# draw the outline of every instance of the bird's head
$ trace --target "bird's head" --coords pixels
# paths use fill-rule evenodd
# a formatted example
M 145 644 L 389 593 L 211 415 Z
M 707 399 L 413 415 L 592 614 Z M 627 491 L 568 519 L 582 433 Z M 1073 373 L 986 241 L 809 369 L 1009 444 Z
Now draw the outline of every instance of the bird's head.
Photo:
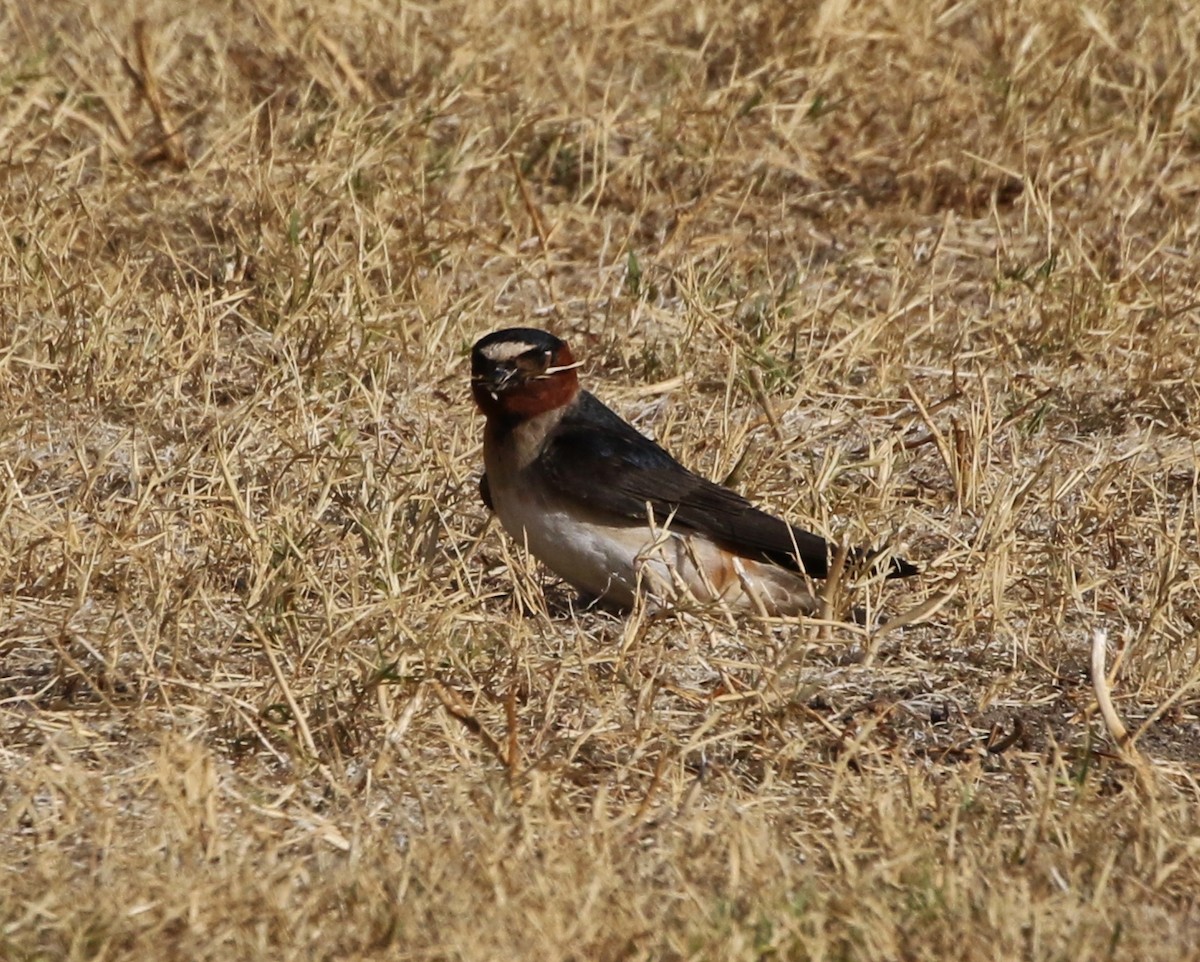
M 477 341 L 472 350 L 472 392 L 476 402 L 486 416 L 519 421 L 568 404 L 579 391 L 577 371 L 579 366 L 566 343 L 545 331 L 529 328 L 512 328 L 493 332 Z

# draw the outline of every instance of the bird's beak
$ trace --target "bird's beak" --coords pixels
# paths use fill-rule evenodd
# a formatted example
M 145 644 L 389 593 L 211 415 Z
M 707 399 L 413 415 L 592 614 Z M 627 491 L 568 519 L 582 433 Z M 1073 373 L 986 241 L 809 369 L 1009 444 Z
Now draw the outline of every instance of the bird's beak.
M 515 368 L 497 366 L 492 368 L 485 374 L 478 375 L 472 378 L 472 384 L 482 388 L 494 400 L 498 400 L 499 394 L 507 389 L 517 372 Z

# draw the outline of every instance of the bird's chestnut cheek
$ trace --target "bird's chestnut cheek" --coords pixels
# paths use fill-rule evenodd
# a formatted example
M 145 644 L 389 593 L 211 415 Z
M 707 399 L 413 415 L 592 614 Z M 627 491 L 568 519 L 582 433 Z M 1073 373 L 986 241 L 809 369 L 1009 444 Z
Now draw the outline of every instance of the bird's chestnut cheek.
M 486 416 L 519 420 L 538 415 L 569 403 L 578 393 L 578 379 L 573 369 L 548 377 L 533 377 L 518 383 L 513 383 L 505 390 L 493 392 L 488 388 L 486 381 L 472 384 L 472 393 L 477 405 Z
M 578 380 L 573 370 L 552 376 L 531 379 L 505 393 L 500 395 L 499 402 L 500 410 L 505 414 L 521 417 L 531 417 L 562 406 L 572 401 L 578 391 Z

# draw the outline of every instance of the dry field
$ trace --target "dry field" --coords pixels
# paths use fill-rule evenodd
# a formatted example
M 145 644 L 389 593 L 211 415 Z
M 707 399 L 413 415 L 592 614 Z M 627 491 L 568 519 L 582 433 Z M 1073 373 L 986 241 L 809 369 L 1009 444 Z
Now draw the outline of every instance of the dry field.
M 1200 957 L 1200 6 L 1192 0 L 604 2 L 168 0 L 6 0 L 0 8 L 0 246 L 0 960 L 309 960 L 1175 960 Z M 891 617 L 880 631 L 830 620 L 768 623 L 698 608 L 653 616 L 588 610 L 489 521 L 477 495 L 481 422 L 467 395 L 466 350 L 477 335 L 515 324 L 552 328 L 576 347 L 590 388 L 697 469 L 842 542 L 894 545 L 924 569 L 920 579 L 838 585 L 831 603 Z M 1089 671 L 1097 631 L 1107 666 Z

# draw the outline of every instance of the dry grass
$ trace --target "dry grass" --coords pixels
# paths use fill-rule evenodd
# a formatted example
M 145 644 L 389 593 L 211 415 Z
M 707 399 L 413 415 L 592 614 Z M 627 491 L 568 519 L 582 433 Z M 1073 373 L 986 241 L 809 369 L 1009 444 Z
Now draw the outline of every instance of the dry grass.
M 888 3 L 429 3 L 6 2 L 2 16 L 0 338 L 0 957 L 6 959 L 1184 959 L 1200 941 L 1200 552 L 1197 422 L 1200 411 L 1200 11 L 1194 3 Z M 476 496 L 480 423 L 465 392 L 465 348 L 482 332 L 517 322 L 552 327 L 586 356 L 591 387 L 698 468 L 840 539 L 897 543 L 926 570 L 916 583 L 862 586 L 853 601 L 893 613 L 930 603 L 926 621 L 874 636 L 847 625 L 730 623 L 717 611 L 625 619 L 584 610 L 488 523 Z M 1098 715 L 1087 662 L 1094 632 L 1107 631 L 1114 708 L 1136 739 L 1118 746 Z

